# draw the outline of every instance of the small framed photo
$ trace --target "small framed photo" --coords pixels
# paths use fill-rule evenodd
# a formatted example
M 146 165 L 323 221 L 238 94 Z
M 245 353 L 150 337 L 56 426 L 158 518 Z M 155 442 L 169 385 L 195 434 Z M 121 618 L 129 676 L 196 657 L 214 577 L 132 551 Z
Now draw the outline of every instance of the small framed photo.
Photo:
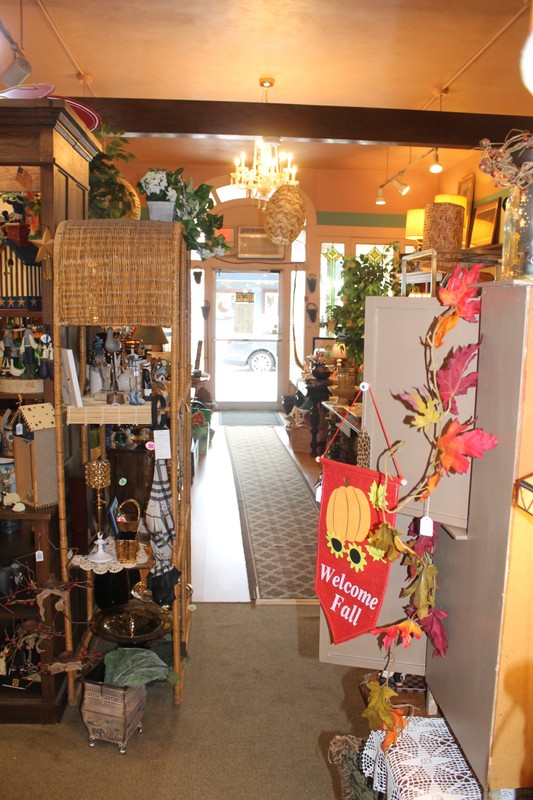
M 498 221 L 501 199 L 498 198 L 494 200 L 480 204 L 474 208 L 471 236 L 470 237 L 470 247 L 479 247 L 493 244 L 496 240 L 499 232 Z
M 336 341 L 334 338 L 320 337 L 313 337 L 313 354 L 318 350 L 323 350 L 326 363 L 327 361 L 333 361 L 332 353 L 332 349 Z
M 468 247 L 469 243 L 471 228 L 474 197 L 475 181 L 475 174 L 471 173 L 461 179 L 458 183 L 457 193 L 467 199 L 467 205 L 465 215 L 465 221 L 463 241 L 463 247 Z

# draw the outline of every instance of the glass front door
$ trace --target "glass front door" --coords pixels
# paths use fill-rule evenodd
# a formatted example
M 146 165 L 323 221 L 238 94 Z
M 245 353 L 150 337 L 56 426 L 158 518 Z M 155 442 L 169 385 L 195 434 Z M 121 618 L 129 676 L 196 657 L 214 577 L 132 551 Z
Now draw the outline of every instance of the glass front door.
M 279 395 L 280 317 L 280 275 L 275 272 L 264 272 L 247 270 L 236 272 L 217 272 L 215 279 L 215 386 L 217 406 L 227 408 L 245 404 L 251 407 L 277 407 Z

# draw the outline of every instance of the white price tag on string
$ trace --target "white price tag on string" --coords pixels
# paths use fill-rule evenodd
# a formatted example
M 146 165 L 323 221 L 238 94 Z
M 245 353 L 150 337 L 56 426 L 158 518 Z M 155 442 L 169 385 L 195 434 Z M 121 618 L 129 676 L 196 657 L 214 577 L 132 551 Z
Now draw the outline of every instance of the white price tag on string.
M 44 555 L 43 551 L 39 549 L 35 553 L 35 558 L 36 562 L 43 562 L 44 560 Z
M 422 536 L 432 537 L 434 530 L 434 524 L 432 518 L 427 515 L 420 518 L 419 535 Z
M 153 431 L 155 447 L 155 456 L 156 460 L 171 459 L 170 432 L 168 429 L 163 429 L 159 430 L 157 429 Z

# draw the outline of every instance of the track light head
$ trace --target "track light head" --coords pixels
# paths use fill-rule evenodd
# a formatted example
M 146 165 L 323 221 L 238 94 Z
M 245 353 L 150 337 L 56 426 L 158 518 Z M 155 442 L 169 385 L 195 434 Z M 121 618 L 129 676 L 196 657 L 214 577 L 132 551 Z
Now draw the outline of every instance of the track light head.
M 438 174 L 438 173 L 442 172 L 443 168 L 439 161 L 438 150 L 435 148 L 433 160 L 429 168 L 429 171 L 434 174 Z
M 31 74 L 32 68 L 31 64 L 23 57 L 19 55 L 15 55 L 12 62 L 0 76 L 0 80 L 7 89 L 16 87 L 20 84 Z
M 403 182 L 398 178 L 395 178 L 392 182 L 395 187 L 399 192 L 402 196 L 404 196 L 408 193 L 410 189 L 409 185 Z
M 379 187 L 378 188 L 378 193 L 375 202 L 376 205 L 385 205 L 386 203 L 386 199 L 384 198 L 383 191 L 383 187 L 381 186 Z

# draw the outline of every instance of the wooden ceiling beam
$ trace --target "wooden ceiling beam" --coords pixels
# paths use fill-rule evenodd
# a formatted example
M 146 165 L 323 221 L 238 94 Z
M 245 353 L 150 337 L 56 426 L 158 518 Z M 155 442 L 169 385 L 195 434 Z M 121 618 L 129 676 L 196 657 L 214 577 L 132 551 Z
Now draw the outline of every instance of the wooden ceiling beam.
M 476 148 L 483 137 L 501 143 L 511 129 L 532 130 L 533 117 L 392 109 L 207 101 L 130 99 L 126 98 L 75 98 L 98 112 L 104 121 L 114 129 L 133 134 L 197 137 L 252 138 L 258 135 L 283 137 L 284 141 L 334 141 L 358 144 L 372 144 L 462 148 Z

